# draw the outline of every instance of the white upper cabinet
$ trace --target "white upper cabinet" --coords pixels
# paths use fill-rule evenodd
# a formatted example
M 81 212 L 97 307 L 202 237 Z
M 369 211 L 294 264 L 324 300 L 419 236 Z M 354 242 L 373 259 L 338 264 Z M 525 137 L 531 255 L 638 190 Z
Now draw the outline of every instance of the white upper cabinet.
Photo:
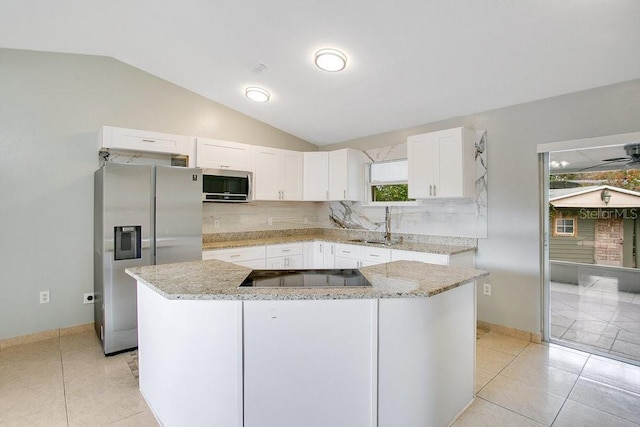
M 349 200 L 357 201 L 362 200 L 363 174 L 363 166 L 367 160 L 365 154 L 361 151 L 353 149 L 342 149 L 329 152 L 329 199 L 334 201 Z
M 159 153 L 190 156 L 190 141 L 188 136 L 167 134 L 150 131 L 122 128 L 107 126 L 102 126 L 100 133 L 100 148 L 107 149 Z
M 254 149 L 253 145 L 196 137 L 196 167 L 215 169 L 223 169 L 254 172 Z
M 460 127 L 441 131 L 411 136 L 407 140 L 408 168 L 408 187 L 409 197 L 418 199 L 435 198 L 473 198 L 475 194 L 475 140 L 473 131 L 465 128 Z
M 303 199 L 306 201 L 324 201 L 329 200 L 329 152 L 303 152 L 304 164 L 304 182 Z
M 265 147 L 255 147 L 254 196 L 254 200 L 303 200 L 303 156 L 301 152 Z
M 351 200 L 357 201 L 362 199 L 363 166 L 366 161 L 365 155 L 360 151 L 352 149 L 343 149 L 327 152 L 304 152 L 304 200 L 311 201 L 325 201 L 330 200 L 334 201 Z

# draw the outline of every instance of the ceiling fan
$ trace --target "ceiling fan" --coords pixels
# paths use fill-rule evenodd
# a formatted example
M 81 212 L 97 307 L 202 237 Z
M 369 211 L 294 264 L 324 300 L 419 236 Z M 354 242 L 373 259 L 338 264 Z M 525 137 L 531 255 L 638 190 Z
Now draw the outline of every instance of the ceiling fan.
M 640 168 L 640 143 L 632 143 L 624 146 L 624 150 L 628 157 L 618 157 L 606 159 L 601 160 L 603 163 L 585 168 L 579 170 L 579 172 L 601 167 L 605 165 L 618 163 L 623 162 L 628 162 L 624 165 L 624 169 L 629 169 Z

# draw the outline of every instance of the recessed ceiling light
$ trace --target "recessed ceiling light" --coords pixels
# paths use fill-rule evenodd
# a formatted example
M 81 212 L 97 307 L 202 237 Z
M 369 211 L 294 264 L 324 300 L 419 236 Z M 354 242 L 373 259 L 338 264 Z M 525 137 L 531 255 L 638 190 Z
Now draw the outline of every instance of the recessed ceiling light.
M 346 66 L 347 58 L 345 54 L 335 49 L 327 48 L 319 50 L 315 54 L 315 64 L 321 69 L 325 71 L 334 72 L 343 70 Z
M 254 86 L 250 86 L 245 88 L 245 93 L 246 97 L 255 102 L 263 103 L 269 101 L 271 94 L 265 89 L 260 87 Z

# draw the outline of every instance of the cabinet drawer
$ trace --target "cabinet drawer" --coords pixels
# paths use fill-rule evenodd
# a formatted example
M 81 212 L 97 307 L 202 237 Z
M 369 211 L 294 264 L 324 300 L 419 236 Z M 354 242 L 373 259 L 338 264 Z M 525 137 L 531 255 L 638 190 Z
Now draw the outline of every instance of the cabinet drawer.
M 362 247 L 354 245 L 342 244 L 335 244 L 335 256 L 338 257 L 354 259 L 360 259 L 361 251 Z
M 303 255 L 303 243 L 293 244 L 271 245 L 267 245 L 267 258 L 278 257 L 298 255 Z
M 365 247 L 361 248 L 360 259 L 363 261 L 367 261 L 377 263 L 385 263 L 391 261 L 391 250 L 384 248 L 378 248 Z
M 254 247 L 248 247 L 216 250 L 204 251 L 203 254 L 203 259 L 215 259 L 228 262 L 236 263 L 241 261 L 258 260 L 264 260 L 265 256 L 265 246 L 256 246 Z

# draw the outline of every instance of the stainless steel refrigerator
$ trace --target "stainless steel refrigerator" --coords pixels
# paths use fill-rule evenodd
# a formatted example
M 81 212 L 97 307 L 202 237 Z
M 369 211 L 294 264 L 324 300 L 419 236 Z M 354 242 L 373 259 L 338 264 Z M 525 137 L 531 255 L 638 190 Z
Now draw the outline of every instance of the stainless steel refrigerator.
M 137 347 L 137 293 L 135 280 L 125 273 L 125 268 L 202 259 L 202 173 L 200 169 L 177 167 L 107 163 L 95 172 L 94 270 L 95 327 L 106 355 L 112 354 Z

